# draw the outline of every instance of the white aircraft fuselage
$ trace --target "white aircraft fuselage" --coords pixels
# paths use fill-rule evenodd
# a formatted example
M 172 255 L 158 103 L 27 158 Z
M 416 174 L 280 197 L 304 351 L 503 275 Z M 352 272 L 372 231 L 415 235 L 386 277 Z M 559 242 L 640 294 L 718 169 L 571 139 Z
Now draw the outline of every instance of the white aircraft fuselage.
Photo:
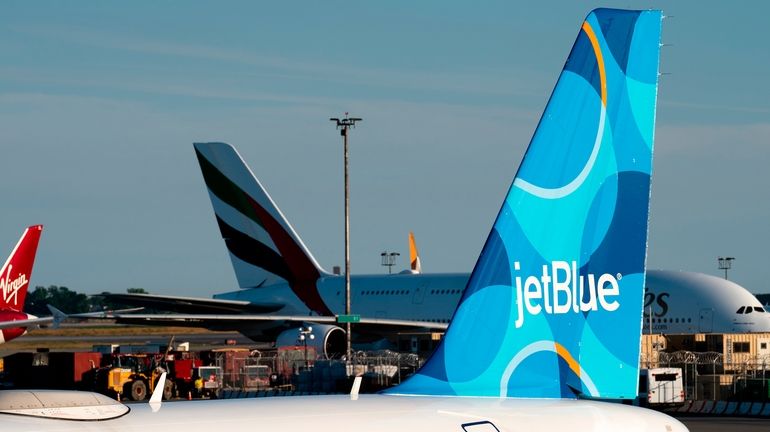
M 313 430 L 318 432 L 347 430 L 364 431 L 463 431 L 484 432 L 523 430 L 554 431 L 570 430 L 577 425 L 583 430 L 622 430 L 626 432 L 658 430 L 676 432 L 688 430 L 678 421 L 655 411 L 612 403 L 581 400 L 512 399 L 485 398 L 361 395 L 357 398 L 346 395 L 334 396 L 304 396 L 288 398 L 270 398 L 163 403 L 155 413 L 152 404 L 131 404 L 129 414 L 115 419 L 100 421 L 67 421 L 0 414 L 0 421 L 5 431 L 74 432 L 100 431 L 143 432 L 150 430 L 183 430 L 187 432 L 210 432 L 215 429 L 233 432 L 261 430 Z
M 698 273 L 678 271 L 648 270 L 646 283 L 643 333 L 670 334 L 724 333 L 755 333 L 770 332 L 770 315 L 754 295 L 742 286 L 719 277 Z
M 448 273 L 444 274 L 351 275 L 351 304 L 355 313 L 366 317 L 409 320 L 439 323 L 448 323 L 458 303 L 469 278 L 468 273 Z M 254 303 L 281 303 L 285 306 L 274 314 L 279 315 L 310 315 L 311 311 L 305 303 L 293 293 L 288 284 L 275 284 L 265 287 L 246 289 L 215 295 L 215 299 L 244 300 Z M 320 277 L 316 284 L 317 290 L 324 303 L 333 314 L 343 314 L 345 310 L 345 278 L 340 276 Z

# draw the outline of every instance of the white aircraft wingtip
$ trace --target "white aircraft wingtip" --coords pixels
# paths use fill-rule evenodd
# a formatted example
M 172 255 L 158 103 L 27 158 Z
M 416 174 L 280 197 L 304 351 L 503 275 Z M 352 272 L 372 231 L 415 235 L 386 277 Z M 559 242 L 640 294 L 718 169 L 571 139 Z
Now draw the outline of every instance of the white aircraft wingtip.
M 163 390 L 165 386 L 166 372 L 163 372 L 159 378 L 157 382 L 152 395 L 149 401 L 152 408 L 153 412 L 157 412 L 159 410 L 162 400 L 163 394 Z
M 355 376 L 353 384 L 351 389 L 350 396 L 351 400 L 357 400 L 358 398 L 359 393 L 362 380 L 362 376 Z

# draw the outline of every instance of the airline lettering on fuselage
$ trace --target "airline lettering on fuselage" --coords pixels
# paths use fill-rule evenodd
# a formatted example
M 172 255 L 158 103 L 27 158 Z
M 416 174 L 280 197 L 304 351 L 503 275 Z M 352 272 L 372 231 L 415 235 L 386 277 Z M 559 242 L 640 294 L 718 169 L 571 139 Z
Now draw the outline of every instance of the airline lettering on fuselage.
M 667 301 L 671 294 L 664 292 L 657 294 L 647 291 L 644 297 L 644 317 L 648 319 L 651 311 L 654 317 L 661 317 L 665 316 L 669 308 Z
M 579 275 L 576 262 L 554 261 L 549 265 L 543 265 L 541 277 L 515 275 L 515 283 L 518 316 L 514 324 L 516 328 L 520 328 L 524 325 L 525 312 L 530 315 L 537 315 L 543 312 L 547 314 L 560 314 L 596 311 L 600 308 L 611 313 L 620 307 L 620 303 L 614 298 L 620 295 L 618 281 L 622 276 L 605 273 L 596 278 L 595 274 Z M 521 266 L 517 260 L 514 264 L 514 273 L 520 272 Z
M 0 276 L 0 291 L 2 294 L 5 304 L 10 304 L 10 300 L 13 299 L 13 304 L 18 306 L 18 291 L 28 283 L 26 274 L 22 273 L 16 278 L 12 280 L 10 279 L 11 271 L 13 266 L 9 264 L 6 276 Z

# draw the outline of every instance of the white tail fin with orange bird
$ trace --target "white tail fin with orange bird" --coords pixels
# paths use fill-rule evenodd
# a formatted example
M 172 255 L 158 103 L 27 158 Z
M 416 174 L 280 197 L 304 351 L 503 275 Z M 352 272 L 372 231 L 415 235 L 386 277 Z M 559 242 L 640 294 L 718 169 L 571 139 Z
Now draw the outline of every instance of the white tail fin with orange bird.
M 419 254 L 413 232 L 409 231 L 409 242 L 410 264 L 410 268 L 411 272 L 417 274 L 421 273 L 421 263 Z

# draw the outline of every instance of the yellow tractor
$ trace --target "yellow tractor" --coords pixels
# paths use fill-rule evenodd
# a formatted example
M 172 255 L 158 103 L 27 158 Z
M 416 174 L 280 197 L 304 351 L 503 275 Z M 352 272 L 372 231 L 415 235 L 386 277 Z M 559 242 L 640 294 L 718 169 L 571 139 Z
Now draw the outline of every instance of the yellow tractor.
M 135 401 L 140 401 L 145 399 L 153 392 L 158 379 L 164 370 L 159 365 L 154 355 L 142 354 L 113 354 L 112 365 L 101 369 L 98 374 L 99 391 L 109 395 L 113 395 L 119 398 L 128 398 Z M 164 400 L 173 397 L 174 385 L 172 380 L 166 379 L 163 391 Z

